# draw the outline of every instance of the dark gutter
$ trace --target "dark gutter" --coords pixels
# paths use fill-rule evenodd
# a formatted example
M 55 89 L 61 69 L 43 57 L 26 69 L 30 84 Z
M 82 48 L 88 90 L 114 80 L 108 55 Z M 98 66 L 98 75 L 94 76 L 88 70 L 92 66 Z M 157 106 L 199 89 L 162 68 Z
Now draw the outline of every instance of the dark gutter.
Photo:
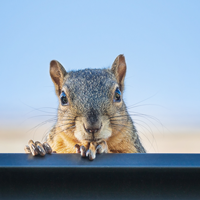
M 127 199 L 167 199 L 171 200 L 176 199 L 200 199 L 200 154 L 106 154 L 98 155 L 94 161 L 90 161 L 86 158 L 82 158 L 76 154 L 59 154 L 47 155 L 44 157 L 34 157 L 24 154 L 0 154 L 0 199 L 53 199 L 57 200 L 62 199 L 102 199 L 118 199 L 122 200 Z

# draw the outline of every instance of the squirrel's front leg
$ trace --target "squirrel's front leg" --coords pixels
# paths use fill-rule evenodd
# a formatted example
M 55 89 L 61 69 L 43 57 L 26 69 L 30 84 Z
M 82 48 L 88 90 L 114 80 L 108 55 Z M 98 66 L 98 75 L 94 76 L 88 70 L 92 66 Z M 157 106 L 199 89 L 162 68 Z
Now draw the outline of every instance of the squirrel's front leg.
M 94 160 L 96 158 L 96 154 L 99 153 L 99 154 L 102 153 L 107 153 L 109 152 L 107 144 L 108 143 L 104 140 L 102 140 L 102 141 L 98 143 L 96 142 L 92 142 L 85 144 L 87 145 L 82 145 L 76 144 L 75 146 L 77 153 L 80 153 L 82 157 L 88 157 L 90 161 L 91 160 Z
M 26 153 L 30 153 L 34 156 L 38 155 L 38 154 L 42 156 L 44 156 L 46 153 L 51 154 L 52 152 L 52 150 L 50 146 L 47 142 L 44 142 L 43 144 L 37 141 L 35 142 L 32 140 L 31 139 L 28 143 L 28 145 L 26 145 L 24 149 Z

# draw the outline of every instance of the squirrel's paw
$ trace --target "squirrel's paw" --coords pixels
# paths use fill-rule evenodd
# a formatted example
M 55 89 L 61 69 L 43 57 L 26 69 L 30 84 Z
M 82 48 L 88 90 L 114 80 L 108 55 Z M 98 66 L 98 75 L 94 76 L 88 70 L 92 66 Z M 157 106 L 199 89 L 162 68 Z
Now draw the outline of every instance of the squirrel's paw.
M 51 154 L 52 152 L 52 150 L 50 146 L 47 142 L 44 142 L 43 144 L 37 141 L 35 142 L 32 140 L 31 139 L 28 143 L 28 145 L 26 145 L 24 149 L 25 151 L 25 153 L 30 153 L 34 156 L 38 155 L 39 154 L 40 156 L 44 156 L 46 153 Z
M 96 153 L 107 153 L 108 151 L 108 149 L 106 141 L 101 141 L 100 143 L 92 142 L 89 144 L 89 148 L 87 150 L 85 146 L 81 146 L 77 144 L 75 145 L 76 151 L 76 152 L 81 154 L 82 157 L 88 157 L 90 161 L 91 160 L 94 160 L 96 157 Z

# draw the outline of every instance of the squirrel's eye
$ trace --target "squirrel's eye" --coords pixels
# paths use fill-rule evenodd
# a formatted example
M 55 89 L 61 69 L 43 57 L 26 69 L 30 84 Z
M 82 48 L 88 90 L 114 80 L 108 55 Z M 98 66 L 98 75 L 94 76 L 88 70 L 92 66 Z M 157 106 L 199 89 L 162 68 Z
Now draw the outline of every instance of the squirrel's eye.
M 66 95 L 65 92 L 62 91 L 62 92 L 60 96 L 61 103 L 63 106 L 68 105 L 68 100 Z
M 114 102 L 120 102 L 121 100 L 121 92 L 118 87 L 117 89 L 116 87 L 114 98 Z

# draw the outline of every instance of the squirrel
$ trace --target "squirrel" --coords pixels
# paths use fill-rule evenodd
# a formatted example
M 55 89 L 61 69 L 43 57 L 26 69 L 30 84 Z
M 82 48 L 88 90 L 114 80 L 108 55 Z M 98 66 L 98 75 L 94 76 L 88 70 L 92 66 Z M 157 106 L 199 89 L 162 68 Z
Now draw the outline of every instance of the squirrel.
M 123 100 L 124 86 L 124 81 L 126 73 L 126 64 L 124 55 L 119 55 L 114 61 L 111 69 L 88 69 L 66 72 L 65 68 L 57 61 L 53 59 L 50 63 L 50 75 L 55 87 L 56 94 L 59 99 L 59 104 L 57 118 L 57 122 L 47 136 L 45 143 L 35 142 L 31 139 L 25 147 L 25 152 L 30 153 L 34 156 L 38 154 L 43 156 L 47 153 L 52 153 L 52 151 L 56 153 L 78 153 L 83 157 L 87 157 L 91 160 L 96 159 L 96 153 L 147 153 L 140 141 L 139 136 L 132 120 L 128 112 L 125 104 Z

